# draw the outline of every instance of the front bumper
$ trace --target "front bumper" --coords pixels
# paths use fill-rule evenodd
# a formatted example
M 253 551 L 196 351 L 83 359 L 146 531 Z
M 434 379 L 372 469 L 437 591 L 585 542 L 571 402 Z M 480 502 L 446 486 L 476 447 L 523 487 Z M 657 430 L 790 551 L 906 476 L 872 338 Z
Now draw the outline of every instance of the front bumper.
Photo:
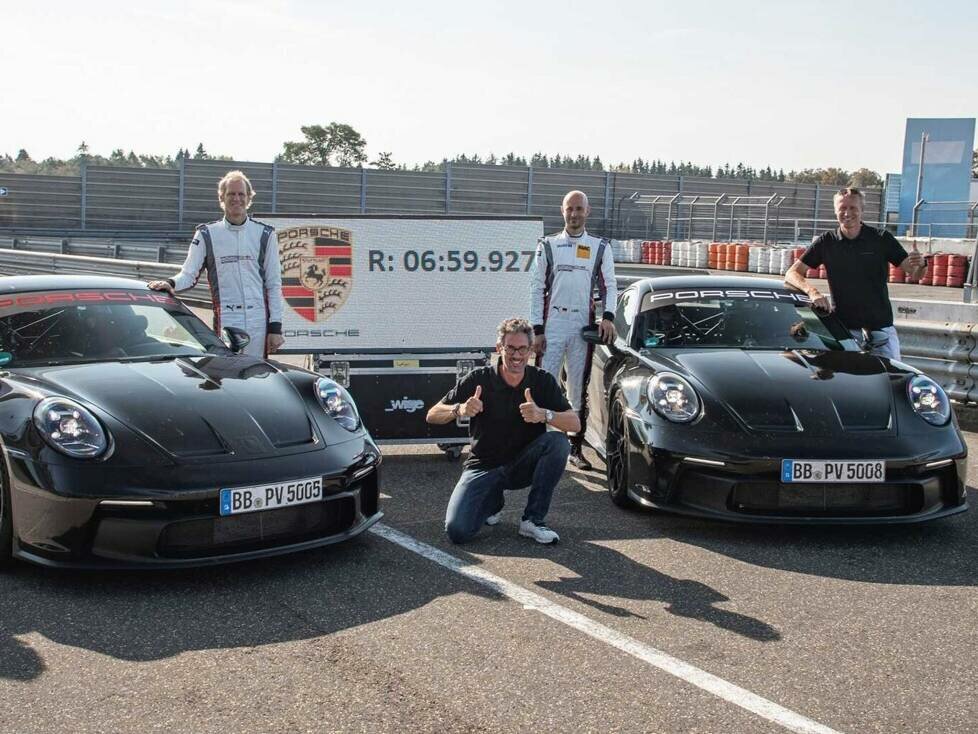
M 9 456 L 14 532 L 14 556 L 44 566 L 71 568 L 174 568 L 220 564 L 295 552 L 347 540 L 360 534 L 383 517 L 379 509 L 379 451 L 367 466 L 349 460 L 356 444 L 341 448 L 324 462 L 325 454 L 306 456 L 298 466 L 295 459 L 276 459 L 261 467 L 224 465 L 217 470 L 225 477 L 206 489 L 185 487 L 158 477 L 157 484 L 178 489 L 148 489 L 133 476 L 133 489 L 114 487 L 111 493 L 97 497 L 40 487 L 30 464 Z M 220 515 L 220 486 L 243 486 L 270 481 L 268 471 L 279 480 L 319 474 L 323 479 L 323 500 L 276 509 L 224 516 Z M 137 501 L 139 505 L 118 505 L 118 501 Z
M 665 481 L 645 473 L 646 482 L 640 481 L 641 469 L 629 494 L 640 505 L 679 513 L 739 522 L 777 524 L 893 524 L 922 522 L 966 511 L 968 506 L 962 474 L 964 461 L 954 462 L 945 468 L 929 471 L 918 467 L 888 468 L 886 481 L 882 483 L 780 483 L 780 466 L 707 467 L 688 463 L 674 457 L 660 457 L 659 466 L 675 463 L 674 469 Z
M 951 515 L 968 510 L 966 487 L 967 449 L 958 435 L 936 436 L 929 445 L 912 446 L 919 450 L 912 454 L 888 436 L 845 445 L 808 445 L 800 443 L 780 447 L 776 437 L 764 437 L 758 440 L 711 436 L 709 441 L 675 441 L 675 433 L 657 435 L 633 415 L 630 424 L 630 497 L 642 506 L 690 515 L 750 523 L 793 524 L 882 524 L 915 523 Z M 776 452 L 790 458 L 835 460 L 868 458 L 883 459 L 886 463 L 886 479 L 880 483 L 781 483 L 781 459 L 769 456 Z M 714 448 L 722 444 L 723 452 Z

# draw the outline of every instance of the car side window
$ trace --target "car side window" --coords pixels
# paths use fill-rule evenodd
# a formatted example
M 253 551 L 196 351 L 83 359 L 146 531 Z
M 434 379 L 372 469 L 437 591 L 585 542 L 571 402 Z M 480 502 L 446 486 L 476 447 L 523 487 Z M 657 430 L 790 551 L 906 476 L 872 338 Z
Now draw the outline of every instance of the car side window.
M 614 321 L 614 327 L 619 338 L 627 341 L 628 332 L 633 320 L 633 314 L 630 305 L 634 296 L 634 291 L 630 290 L 626 290 L 619 299 Z

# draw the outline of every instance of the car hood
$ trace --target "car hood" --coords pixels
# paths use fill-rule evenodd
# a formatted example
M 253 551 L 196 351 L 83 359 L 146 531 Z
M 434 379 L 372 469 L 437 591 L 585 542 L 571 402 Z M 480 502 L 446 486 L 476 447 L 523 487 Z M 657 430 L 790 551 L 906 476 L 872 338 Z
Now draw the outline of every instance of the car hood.
M 826 435 L 836 435 L 840 432 L 889 431 L 893 426 L 893 378 L 882 359 L 860 352 L 821 352 L 750 350 L 702 350 L 675 354 L 674 359 L 687 372 L 701 382 L 711 395 L 721 402 L 749 428 L 758 431 L 798 431 Z
M 52 393 L 75 397 L 99 408 L 174 458 L 213 457 L 254 458 L 278 453 L 287 448 L 314 447 L 317 442 L 315 430 L 302 398 L 289 380 L 265 362 L 245 355 L 169 359 L 141 362 L 117 362 L 38 368 L 33 375 Z

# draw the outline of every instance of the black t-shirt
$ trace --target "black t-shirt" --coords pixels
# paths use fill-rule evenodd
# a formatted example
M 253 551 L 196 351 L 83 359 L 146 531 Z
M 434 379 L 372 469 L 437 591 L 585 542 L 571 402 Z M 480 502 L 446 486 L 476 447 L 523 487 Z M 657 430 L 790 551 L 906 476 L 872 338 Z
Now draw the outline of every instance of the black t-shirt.
M 810 268 L 817 268 L 824 264 L 836 312 L 848 329 L 878 329 L 894 325 L 887 285 L 889 264 L 898 265 L 907 257 L 907 252 L 889 232 L 881 232 L 863 223 L 858 237 L 851 240 L 844 237 L 839 230 L 825 232 L 814 240 L 801 257 L 802 262 Z
M 519 407 L 525 401 L 524 390 L 529 387 L 534 401 L 539 407 L 557 412 L 568 411 L 571 407 L 553 376 L 543 370 L 527 365 L 523 379 L 517 387 L 510 387 L 503 379 L 495 366 L 479 368 L 470 372 L 448 392 L 441 402 L 447 404 L 462 403 L 474 395 L 477 386 L 482 386 L 481 398 L 484 411 L 470 419 L 471 453 L 464 468 L 490 469 L 509 463 L 528 445 L 546 431 L 546 423 L 528 423 L 523 420 Z

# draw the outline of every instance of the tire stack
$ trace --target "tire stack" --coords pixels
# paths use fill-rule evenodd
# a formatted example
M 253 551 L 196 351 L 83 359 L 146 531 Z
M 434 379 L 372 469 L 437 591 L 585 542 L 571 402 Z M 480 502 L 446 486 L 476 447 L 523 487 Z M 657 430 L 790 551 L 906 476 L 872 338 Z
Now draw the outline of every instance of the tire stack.
M 948 271 L 946 283 L 946 287 L 955 287 L 959 288 L 963 287 L 968 270 L 968 258 L 963 255 L 948 255 Z

